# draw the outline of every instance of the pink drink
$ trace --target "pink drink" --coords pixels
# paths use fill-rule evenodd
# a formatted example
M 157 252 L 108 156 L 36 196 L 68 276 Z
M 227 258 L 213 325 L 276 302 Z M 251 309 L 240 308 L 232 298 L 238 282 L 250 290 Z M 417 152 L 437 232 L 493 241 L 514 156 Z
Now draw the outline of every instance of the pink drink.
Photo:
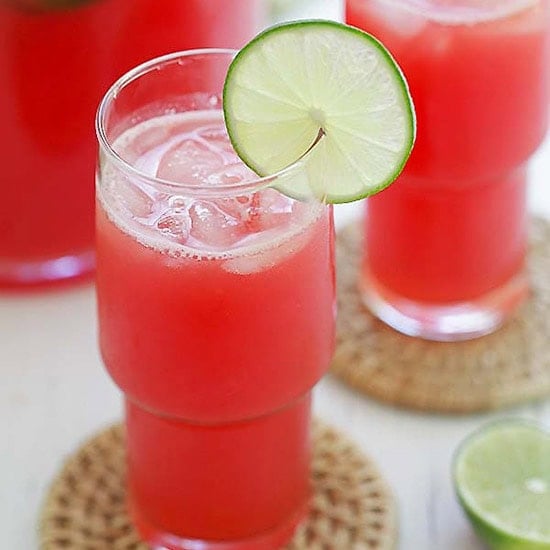
M 97 278 L 101 348 L 106 367 L 126 396 L 130 502 L 132 516 L 142 536 L 155 548 L 181 549 L 276 550 L 287 542 L 307 509 L 309 494 L 309 459 L 310 390 L 328 367 L 334 343 L 334 314 L 333 233 L 331 211 L 319 202 L 295 202 L 263 184 L 240 162 L 229 144 L 216 96 L 199 93 L 176 101 L 181 109 L 166 109 L 161 102 L 140 110 L 143 120 L 120 133 L 114 120 L 117 100 L 124 104 L 126 88 L 122 87 L 109 114 L 101 115 L 113 129 L 112 148 L 134 169 L 117 163 L 102 142 L 98 188 L 97 231 Z M 195 59 L 182 55 L 181 62 L 157 72 L 142 69 L 144 79 L 175 82 L 175 76 L 188 83 L 195 72 L 212 76 L 210 56 Z M 225 67 L 231 57 L 225 53 Z
M 205 47 L 240 47 L 254 35 L 262 22 L 262 0 L 231 0 L 231 9 L 222 9 L 220 0 L 96 0 L 65 2 L 66 7 L 53 9 L 61 3 L 57 0 L 0 0 L 0 155 L 3 199 L 0 204 L 0 286 L 38 283 L 70 278 L 89 273 L 93 268 L 93 173 L 96 150 L 93 129 L 93 116 L 101 96 L 113 80 L 145 59 L 179 49 Z
M 347 21 L 372 33 L 385 43 L 403 68 L 409 82 L 418 117 L 418 139 L 405 172 L 390 189 L 368 201 L 363 287 L 367 303 L 381 318 L 402 332 L 442 340 L 462 339 L 495 330 L 525 296 L 526 284 L 523 274 L 526 240 L 525 181 L 527 161 L 542 140 L 548 124 L 550 57 L 550 10 L 548 0 L 482 0 L 347 0 Z

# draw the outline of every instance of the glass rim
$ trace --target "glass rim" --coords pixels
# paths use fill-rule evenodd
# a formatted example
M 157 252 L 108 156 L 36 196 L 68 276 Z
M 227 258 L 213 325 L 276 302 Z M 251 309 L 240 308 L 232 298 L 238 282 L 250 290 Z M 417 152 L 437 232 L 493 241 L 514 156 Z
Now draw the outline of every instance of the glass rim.
M 458 5 L 437 6 L 430 0 L 380 0 L 385 6 L 403 6 L 411 13 L 422 16 L 430 21 L 450 26 L 486 24 L 492 21 L 499 21 L 518 14 L 538 4 L 538 0 L 508 0 L 503 4 L 502 0 L 495 0 L 495 4 L 491 6 L 483 6 L 476 5 L 475 0 L 464 0 Z M 348 4 L 353 0 L 346 0 Z
M 239 50 L 223 48 L 202 48 L 200 49 L 182 50 L 156 57 L 142 63 L 131 69 L 117 79 L 105 93 L 100 102 L 96 112 L 95 123 L 96 135 L 100 148 L 114 165 L 126 174 L 158 187 L 166 188 L 172 191 L 181 192 L 186 190 L 194 194 L 201 191 L 218 194 L 228 193 L 245 192 L 269 186 L 277 179 L 288 177 L 303 167 L 303 157 L 299 158 L 295 162 L 275 173 L 267 176 L 260 176 L 247 180 L 235 183 L 215 184 L 188 182 L 177 182 L 150 175 L 140 170 L 127 161 L 115 151 L 106 131 L 106 118 L 110 105 L 116 100 L 117 96 L 126 86 L 160 66 L 173 63 L 182 58 L 189 58 L 194 56 L 225 55 L 233 57 L 237 54 Z

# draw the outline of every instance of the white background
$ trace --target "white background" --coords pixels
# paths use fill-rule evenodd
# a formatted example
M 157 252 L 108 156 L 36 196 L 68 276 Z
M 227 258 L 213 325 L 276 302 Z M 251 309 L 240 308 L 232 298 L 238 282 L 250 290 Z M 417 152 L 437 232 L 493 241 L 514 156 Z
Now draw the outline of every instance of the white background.
M 0 295 L 0 548 L 12 550 L 35 550 L 38 512 L 48 484 L 66 456 L 91 434 L 121 417 L 120 396 L 102 368 L 96 344 L 96 318 L 93 286 L 85 285 L 66 290 L 26 295 Z M 364 398 L 328 376 L 317 388 L 315 408 L 318 415 L 346 432 L 368 453 L 375 458 L 393 489 L 399 504 L 401 550 L 477 550 L 483 548 L 472 533 L 454 499 L 449 472 L 452 453 L 463 438 L 476 427 L 496 417 L 509 416 L 532 417 L 550 424 L 550 402 L 535 404 L 497 414 L 462 417 L 424 415 L 390 408 Z M 550 216 L 550 138 L 536 155 L 532 166 L 530 202 L 532 210 Z M 336 217 L 338 226 L 359 215 L 358 205 L 337 208 Z M 339 16 L 338 1 L 325 0 L 321 9 L 309 13 Z

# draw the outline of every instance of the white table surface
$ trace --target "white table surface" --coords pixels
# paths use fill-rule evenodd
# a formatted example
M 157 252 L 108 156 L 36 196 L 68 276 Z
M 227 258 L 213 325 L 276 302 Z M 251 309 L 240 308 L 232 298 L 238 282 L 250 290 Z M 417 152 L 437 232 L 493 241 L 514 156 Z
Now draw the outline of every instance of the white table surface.
M 49 483 L 65 457 L 91 434 L 121 417 L 121 397 L 102 367 L 96 343 L 96 318 L 93 286 L 89 284 L 59 291 L 21 295 L 0 294 L 0 548 L 8 550 L 34 550 L 38 547 L 36 532 L 39 509 Z M 463 417 L 424 415 L 391 408 L 366 399 L 329 376 L 317 386 L 315 408 L 318 415 L 349 434 L 369 454 L 376 460 L 394 491 L 399 505 L 400 550 L 476 550 L 484 548 L 476 539 L 455 501 L 449 475 L 451 456 L 458 443 L 476 427 L 497 417 L 512 416 L 535 418 L 550 425 L 550 400 L 498 413 Z M 550 137 L 538 153 L 532 165 L 530 203 L 532 210 L 550 216 Z M 337 208 L 336 217 L 339 226 L 359 214 L 358 204 Z M 336 0 L 325 0 L 325 13 L 338 14 Z

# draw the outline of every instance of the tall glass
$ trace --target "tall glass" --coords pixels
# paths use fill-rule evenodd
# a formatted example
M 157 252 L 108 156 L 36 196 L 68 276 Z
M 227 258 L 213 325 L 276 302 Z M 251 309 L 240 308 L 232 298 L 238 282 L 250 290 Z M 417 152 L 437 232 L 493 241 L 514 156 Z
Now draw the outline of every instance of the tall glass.
M 0 203 L 0 286 L 29 284 L 76 277 L 93 270 L 93 169 L 96 152 L 93 128 L 94 113 L 101 96 L 112 82 L 130 68 L 150 58 L 176 49 L 211 46 L 222 47 L 240 47 L 255 34 L 261 23 L 264 0 L 231 0 L 231 7 L 220 10 L 220 0 L 0 0 L 0 156 L 3 199 Z
M 155 548 L 181 549 L 266 550 L 279 548 L 288 541 L 307 508 L 309 494 L 311 389 L 328 368 L 334 344 L 334 305 L 333 228 L 331 208 L 313 199 L 299 202 L 281 195 L 274 188 L 278 182 L 307 177 L 299 163 L 272 177 L 259 179 L 242 164 L 229 144 L 220 110 L 223 81 L 234 52 L 223 50 L 198 50 L 165 56 L 142 65 L 121 78 L 105 96 L 98 111 L 97 128 L 100 147 L 97 182 L 97 285 L 101 352 L 107 369 L 126 397 L 129 505 L 138 532 Z
M 524 270 L 526 246 L 526 164 L 547 131 L 550 90 L 550 8 L 547 0 L 347 0 L 347 21 L 374 34 L 388 46 L 407 75 L 419 119 L 417 143 L 404 173 L 390 189 L 368 201 L 365 223 L 365 252 L 361 285 L 365 301 L 375 314 L 398 330 L 408 334 L 438 340 L 462 340 L 494 331 L 527 296 L 528 286 Z

